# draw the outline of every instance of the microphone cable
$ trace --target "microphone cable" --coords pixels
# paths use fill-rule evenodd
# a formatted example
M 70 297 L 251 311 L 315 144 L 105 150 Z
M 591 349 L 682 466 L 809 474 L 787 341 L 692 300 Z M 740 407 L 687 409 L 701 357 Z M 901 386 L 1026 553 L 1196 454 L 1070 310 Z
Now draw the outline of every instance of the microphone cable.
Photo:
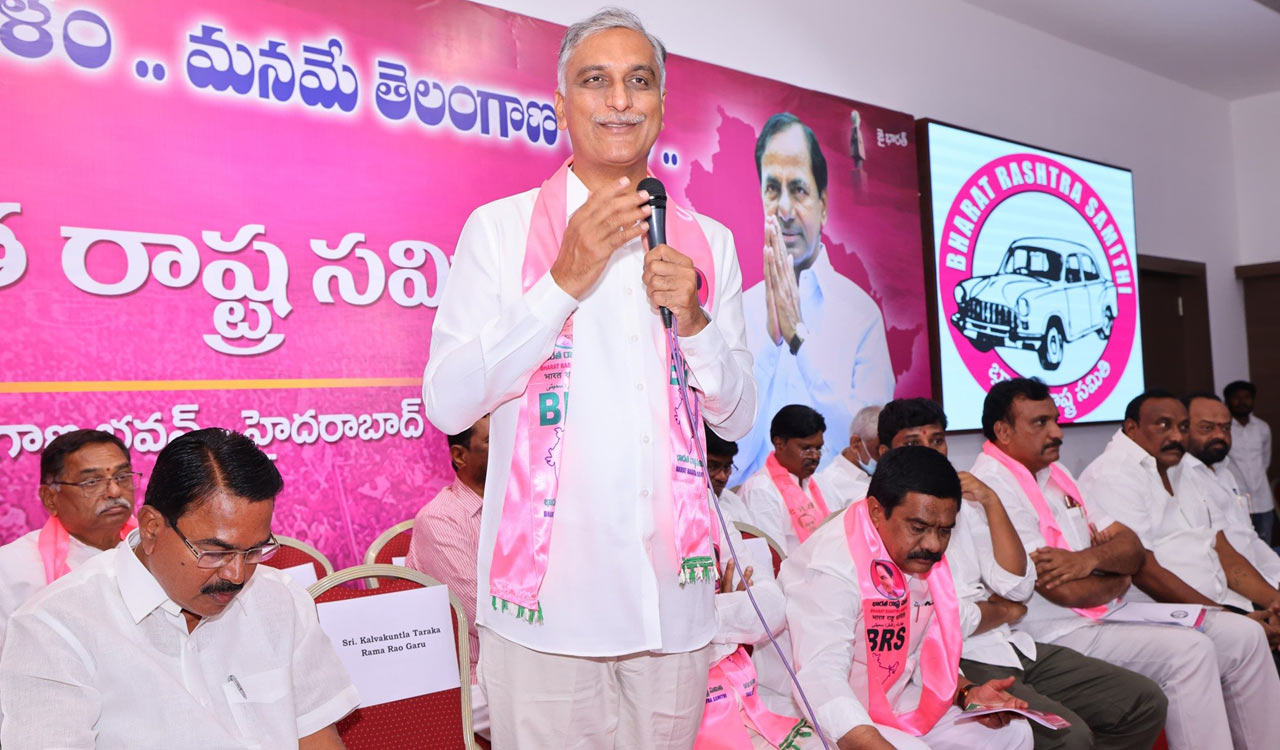
M 706 483 L 724 538 L 724 544 L 728 549 L 735 568 L 741 574 L 745 569 L 741 564 L 736 550 L 730 541 L 729 528 L 720 506 L 719 498 L 712 485 L 707 467 L 707 458 L 702 436 L 696 428 L 697 424 L 692 411 L 684 357 L 679 345 L 676 328 L 663 316 L 672 366 L 675 370 L 680 397 L 691 432 L 697 457 L 701 462 Z M 816 715 L 789 659 L 774 636 L 752 592 L 752 586 L 748 585 L 743 588 L 774 650 L 781 660 L 802 702 L 807 718 L 826 750 L 832 750 L 832 746 L 817 720 Z

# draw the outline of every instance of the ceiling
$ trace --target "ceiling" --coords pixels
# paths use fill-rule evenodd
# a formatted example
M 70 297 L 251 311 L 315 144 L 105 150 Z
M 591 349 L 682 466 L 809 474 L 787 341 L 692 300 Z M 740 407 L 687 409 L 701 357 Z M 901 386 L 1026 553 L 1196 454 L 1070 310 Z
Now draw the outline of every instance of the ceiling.
M 963 0 L 971 4 L 1167 78 L 1231 101 L 1280 90 L 1280 11 L 1280 0 Z

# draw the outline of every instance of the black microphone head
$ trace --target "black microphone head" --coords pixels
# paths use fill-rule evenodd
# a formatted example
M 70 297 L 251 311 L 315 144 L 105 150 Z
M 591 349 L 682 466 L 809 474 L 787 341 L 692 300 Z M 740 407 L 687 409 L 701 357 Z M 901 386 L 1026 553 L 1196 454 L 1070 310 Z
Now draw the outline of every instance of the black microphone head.
M 647 177 L 638 184 L 637 191 L 644 190 L 650 195 L 650 204 L 656 208 L 665 208 L 667 196 L 664 186 L 660 180 L 652 177 Z

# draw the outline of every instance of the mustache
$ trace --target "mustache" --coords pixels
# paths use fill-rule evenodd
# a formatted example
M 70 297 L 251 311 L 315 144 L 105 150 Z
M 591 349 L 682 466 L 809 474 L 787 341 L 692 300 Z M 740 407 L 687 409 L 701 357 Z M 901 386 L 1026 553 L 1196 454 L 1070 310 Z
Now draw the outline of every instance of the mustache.
M 1161 446 L 1161 452 L 1172 450 L 1176 450 L 1181 453 L 1185 453 L 1185 447 L 1181 441 L 1174 440 L 1168 442 Z
M 646 120 L 646 115 L 639 113 L 628 114 L 626 113 L 617 113 L 609 116 L 595 115 L 592 116 L 592 121 L 597 124 L 606 125 L 619 125 L 623 124 L 630 125 L 640 124 Z
M 907 559 L 917 560 L 924 560 L 935 564 L 941 561 L 942 557 L 941 553 L 930 552 L 925 550 L 914 550 L 907 555 Z
M 1053 438 L 1044 445 L 1042 452 L 1055 448 L 1059 448 L 1063 444 L 1063 440 L 1060 438 Z
M 122 508 L 132 512 L 134 506 L 130 501 L 121 497 L 107 500 L 97 511 L 97 515 L 101 515 L 111 511 L 117 508 Z
M 235 583 L 224 580 L 220 580 L 212 584 L 207 585 L 201 589 L 201 594 L 209 595 L 213 594 L 234 593 L 240 591 L 243 587 L 245 583 Z

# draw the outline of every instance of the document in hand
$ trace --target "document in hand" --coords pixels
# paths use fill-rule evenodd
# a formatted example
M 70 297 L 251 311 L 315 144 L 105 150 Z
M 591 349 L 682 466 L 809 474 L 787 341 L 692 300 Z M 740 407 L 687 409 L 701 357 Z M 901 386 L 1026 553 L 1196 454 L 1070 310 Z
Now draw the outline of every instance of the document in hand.
M 1210 608 L 1200 605 L 1175 603 L 1135 602 L 1127 602 L 1102 617 L 1109 622 L 1133 622 L 1157 624 L 1170 624 L 1201 629 L 1206 613 Z
M 962 718 L 977 717 L 994 713 L 1007 712 L 1017 714 L 1051 729 L 1057 730 L 1069 727 L 1070 723 L 1062 717 L 1055 714 L 1029 709 L 1016 709 L 997 707 L 988 707 L 971 703 L 962 714 Z

